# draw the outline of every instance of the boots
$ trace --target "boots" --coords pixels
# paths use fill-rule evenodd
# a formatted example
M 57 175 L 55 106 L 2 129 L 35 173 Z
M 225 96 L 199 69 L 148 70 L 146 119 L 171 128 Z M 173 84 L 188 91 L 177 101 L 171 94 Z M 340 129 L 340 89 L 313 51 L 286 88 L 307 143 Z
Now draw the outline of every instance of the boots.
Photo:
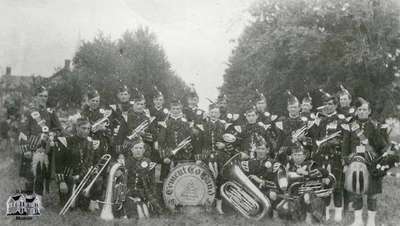
M 352 226 L 363 226 L 364 224 L 362 217 L 362 209 L 360 210 L 355 210 L 354 213 L 354 220 L 353 224 L 349 225 Z
M 376 211 L 368 211 L 368 215 L 367 222 L 366 226 L 375 226 L 375 221 Z
M 334 221 L 336 222 L 340 222 L 342 221 L 343 207 L 335 207 L 335 212 Z
M 221 215 L 225 214 L 224 213 L 222 209 L 222 200 L 221 199 L 217 199 L 216 202 L 216 208 L 217 212 Z

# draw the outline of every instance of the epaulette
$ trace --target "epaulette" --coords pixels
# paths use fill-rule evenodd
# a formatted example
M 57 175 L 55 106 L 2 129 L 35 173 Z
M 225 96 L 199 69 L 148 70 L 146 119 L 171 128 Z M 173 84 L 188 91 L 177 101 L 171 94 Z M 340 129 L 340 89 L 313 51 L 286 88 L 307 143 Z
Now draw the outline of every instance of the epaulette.
M 240 125 L 235 125 L 234 128 L 237 132 L 241 133 L 242 131 L 242 129 Z
M 34 111 L 29 115 L 34 119 L 39 118 L 40 117 L 40 113 L 38 111 Z
M 93 150 L 97 150 L 99 148 L 100 144 L 100 140 L 92 140 Z
M 276 127 L 280 129 L 281 130 L 283 130 L 283 122 L 281 121 L 279 121 L 275 123 Z
M 66 137 L 57 137 L 57 140 L 65 147 L 67 147 L 67 141 Z
M 228 119 L 232 119 L 233 117 L 234 116 L 230 113 L 228 113 L 227 116 Z
M 242 161 L 240 162 L 241 168 L 244 170 L 242 171 L 249 172 L 249 162 L 247 161 Z
M 268 112 L 264 112 L 264 116 L 269 117 L 271 114 Z
M 149 167 L 149 163 L 145 160 L 141 162 L 140 165 L 142 168 L 146 168 Z
M 349 110 L 349 113 L 352 114 L 356 111 L 355 110 L 352 106 Z
M 224 120 L 220 120 L 222 119 L 218 120 L 223 124 L 224 124 L 228 123 Z
M 303 116 L 299 118 L 304 122 L 308 121 L 307 117 Z
M 347 124 L 341 124 L 341 127 L 345 130 L 350 131 L 350 126 Z
M 166 108 L 164 108 L 163 111 L 164 114 L 168 114 L 169 112 L 170 111 Z
M 339 114 L 337 115 L 339 119 L 344 120 L 346 118 L 343 114 Z
M 109 105 L 111 109 L 114 109 L 112 110 L 116 111 L 116 105 L 114 104 L 110 105 Z
M 187 122 L 187 119 L 183 117 L 182 116 L 181 121 L 186 122 Z
M 270 119 L 271 117 L 271 121 L 273 121 L 277 119 L 279 117 L 276 115 L 271 115 Z
M 258 122 L 258 125 L 262 127 L 266 130 L 272 126 L 269 124 L 266 125 L 262 122 Z
M 235 121 L 238 119 L 239 119 L 239 114 L 233 114 L 232 118 L 234 122 Z

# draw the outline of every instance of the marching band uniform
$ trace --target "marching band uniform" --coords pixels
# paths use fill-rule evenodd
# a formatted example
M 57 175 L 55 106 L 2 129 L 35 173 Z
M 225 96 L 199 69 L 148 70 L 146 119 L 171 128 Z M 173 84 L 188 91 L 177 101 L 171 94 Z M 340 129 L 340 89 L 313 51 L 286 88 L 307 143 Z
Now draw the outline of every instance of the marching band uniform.
M 374 167 L 376 166 L 374 163 L 378 158 L 382 156 L 387 143 L 385 138 L 381 131 L 380 127 L 376 121 L 369 118 L 362 119 L 357 118 L 344 128 L 348 131 L 348 133 L 344 140 L 345 147 L 344 149 L 345 153 L 344 154 L 347 165 L 352 155 L 362 155 L 370 164 L 368 170 L 370 174 L 367 196 L 368 219 L 367 224 L 368 226 L 375 225 L 375 216 L 377 209 L 377 199 L 376 195 L 382 193 L 382 179 L 384 175 L 380 175 Z M 354 225 L 363 225 L 362 218 L 363 196 L 356 194 L 352 194 L 353 198 L 353 205 L 355 212 L 355 220 Z M 369 103 L 363 99 L 359 97 L 359 107 L 365 107 L 369 108 Z
M 343 172 L 342 145 L 343 133 L 346 131 L 343 131 L 342 126 L 346 123 L 344 119 L 339 116 L 334 108 L 332 112 L 324 113 L 319 123 L 318 129 L 318 133 L 316 139 L 321 140 L 331 135 L 336 132 L 341 134 L 321 144 L 317 151 L 313 154 L 313 159 L 318 162 L 335 176 L 336 180 L 336 184 L 333 193 L 333 198 L 335 209 L 335 215 L 334 220 L 338 222 L 342 220 L 343 204 Z M 336 106 L 336 101 L 335 97 L 321 90 L 323 96 L 322 96 L 326 109 L 329 104 Z M 329 218 L 329 212 L 327 212 L 327 218 Z
M 51 177 L 52 170 L 54 170 L 53 150 L 54 146 L 54 136 L 62 131 L 62 129 L 57 115 L 54 109 L 48 108 L 46 106 L 48 92 L 46 88 L 40 87 L 37 91 L 37 96 L 38 100 L 34 102 L 26 117 L 27 118 L 19 137 L 20 145 L 23 155 L 21 163 L 20 176 L 25 177 L 28 181 L 26 185 L 27 193 L 34 192 L 38 195 L 40 200 L 44 190 L 49 190 L 49 181 Z
M 193 137 L 192 131 L 190 127 L 189 123 L 182 113 L 175 114 L 171 111 L 170 115 L 166 121 L 164 126 L 160 132 L 158 139 L 159 139 L 160 151 L 160 155 L 164 161 L 162 165 L 160 178 L 165 179 L 169 172 L 169 169 L 173 167 L 175 162 L 184 161 L 194 161 L 194 154 L 190 146 L 186 147 L 179 151 L 174 155 L 170 152 L 179 145 L 178 144 L 188 137 Z M 171 103 L 171 110 L 175 107 L 182 108 L 182 106 L 179 100 L 173 100 Z
M 70 137 L 59 137 L 58 141 L 60 144 L 59 149 L 56 153 L 56 181 L 59 186 L 59 191 L 60 201 L 62 205 L 67 201 L 73 191 L 74 187 L 78 185 L 88 171 L 90 167 L 96 164 L 93 154 L 98 147 L 88 135 L 88 130 L 87 134 L 81 135 L 76 134 Z M 88 207 L 88 200 L 82 196 L 77 198 L 77 202 L 78 206 L 85 209 Z M 77 126 L 79 127 L 87 125 L 89 130 L 89 123 L 84 119 L 78 119 Z
M 127 196 L 126 206 L 128 210 L 128 217 L 132 217 L 132 211 L 136 209 L 139 218 L 149 217 L 149 205 L 156 214 L 161 213 L 161 208 L 158 201 L 156 196 L 157 188 L 155 184 L 155 169 L 156 163 L 151 161 L 149 158 L 144 157 L 143 154 L 136 156 L 130 154 L 126 161 L 126 166 L 128 178 L 127 179 L 127 185 L 129 189 Z M 144 145 L 140 138 L 129 142 L 129 149 L 133 149 L 136 145 L 140 144 Z M 133 209 L 131 204 L 135 204 L 134 205 Z
M 337 111 L 340 116 L 345 118 L 345 119 L 348 123 L 355 115 L 355 109 L 354 107 L 350 105 L 352 96 L 351 95 L 349 91 L 342 85 L 340 85 L 340 90 L 337 94 L 340 100 L 340 106 L 339 106 Z

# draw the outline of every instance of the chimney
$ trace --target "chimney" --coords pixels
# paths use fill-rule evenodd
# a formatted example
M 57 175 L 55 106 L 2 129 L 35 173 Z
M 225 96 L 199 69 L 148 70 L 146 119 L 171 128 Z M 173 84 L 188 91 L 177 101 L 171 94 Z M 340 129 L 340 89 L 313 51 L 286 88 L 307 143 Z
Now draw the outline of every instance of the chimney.
M 9 66 L 7 67 L 6 68 L 6 74 L 4 75 L 11 75 L 11 67 Z
M 65 64 L 64 68 L 66 71 L 70 71 L 70 68 L 71 60 L 67 59 L 65 59 Z

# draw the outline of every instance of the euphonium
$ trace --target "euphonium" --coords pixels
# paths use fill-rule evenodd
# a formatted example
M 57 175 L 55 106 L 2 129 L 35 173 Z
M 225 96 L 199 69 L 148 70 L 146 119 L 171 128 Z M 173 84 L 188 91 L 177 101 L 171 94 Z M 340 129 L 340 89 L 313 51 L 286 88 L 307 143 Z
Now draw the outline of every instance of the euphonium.
M 103 207 L 100 216 L 100 218 L 104 220 L 110 220 L 114 219 L 113 210 L 113 205 L 119 205 L 119 209 L 121 208 L 126 196 L 127 189 L 127 185 L 126 181 L 127 175 L 124 165 L 121 163 L 116 163 L 111 167 L 108 178 L 106 190 L 105 199 L 103 203 Z M 119 176 L 117 174 L 119 170 L 123 173 L 121 176 L 120 180 L 118 180 Z
M 222 196 L 232 207 L 238 211 L 245 217 L 249 219 L 259 220 L 263 218 L 270 209 L 271 205 L 269 200 L 253 183 L 242 171 L 238 165 L 229 162 L 228 164 L 225 164 L 222 171 L 224 176 L 225 177 L 230 180 L 225 183 L 221 186 L 220 191 Z

